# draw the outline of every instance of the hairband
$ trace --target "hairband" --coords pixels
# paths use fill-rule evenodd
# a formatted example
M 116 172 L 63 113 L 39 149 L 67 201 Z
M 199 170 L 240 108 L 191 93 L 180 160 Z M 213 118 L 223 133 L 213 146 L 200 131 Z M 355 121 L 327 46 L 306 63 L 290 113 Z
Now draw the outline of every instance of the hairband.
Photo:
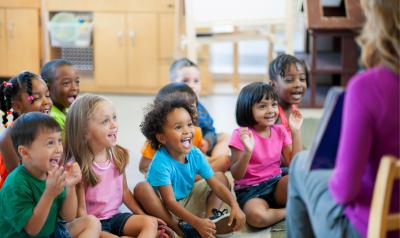
M 11 87 L 12 85 L 12 83 L 4 81 L 3 83 L 4 87 Z

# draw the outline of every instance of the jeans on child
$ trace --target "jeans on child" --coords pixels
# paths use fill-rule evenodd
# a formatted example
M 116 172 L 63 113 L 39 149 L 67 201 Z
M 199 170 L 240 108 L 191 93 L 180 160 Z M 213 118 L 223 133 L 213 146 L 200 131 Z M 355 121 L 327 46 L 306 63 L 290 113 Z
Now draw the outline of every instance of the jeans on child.
M 360 234 L 355 229 L 344 213 L 344 207 L 335 202 L 328 188 L 328 182 L 333 170 L 324 169 L 310 171 L 306 166 L 308 156 L 308 152 L 301 152 L 292 160 L 289 173 L 289 181 L 286 222 L 286 237 L 290 238 L 309 237 L 360 237 Z
M 240 207 L 243 208 L 247 201 L 254 198 L 260 198 L 264 200 L 268 203 L 270 207 L 279 207 L 276 202 L 275 199 L 274 195 L 277 183 L 281 179 L 282 175 L 277 175 L 257 185 L 251 186 L 246 187 L 235 190 L 237 201 Z
M 67 222 L 62 220 L 56 223 L 56 228 L 53 234 L 50 235 L 49 238 L 72 238 L 72 237 L 68 231 L 68 229 L 66 227 Z

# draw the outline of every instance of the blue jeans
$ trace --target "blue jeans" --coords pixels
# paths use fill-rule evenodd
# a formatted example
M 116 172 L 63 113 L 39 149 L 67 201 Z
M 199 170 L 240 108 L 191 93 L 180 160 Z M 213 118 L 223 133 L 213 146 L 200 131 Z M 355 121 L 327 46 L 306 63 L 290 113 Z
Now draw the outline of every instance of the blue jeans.
M 100 220 L 102 228 L 102 231 L 106 231 L 115 235 L 119 236 L 123 236 L 124 227 L 127 221 L 133 214 L 131 213 L 119 213 L 108 219 L 102 220 Z
M 342 238 L 349 237 L 361 237 L 357 230 L 352 225 L 344 213 L 344 206 L 337 204 L 334 200 L 328 188 L 328 182 L 333 170 L 314 170 L 310 171 L 306 166 L 308 152 L 301 152 L 292 160 L 289 172 L 289 181 L 286 222 L 286 237 L 290 238 L 309 237 L 338 237 Z
M 66 227 L 67 222 L 62 220 L 61 220 L 56 223 L 56 228 L 53 234 L 50 235 L 49 238 L 72 238 L 72 237 L 69 233 L 68 229 Z

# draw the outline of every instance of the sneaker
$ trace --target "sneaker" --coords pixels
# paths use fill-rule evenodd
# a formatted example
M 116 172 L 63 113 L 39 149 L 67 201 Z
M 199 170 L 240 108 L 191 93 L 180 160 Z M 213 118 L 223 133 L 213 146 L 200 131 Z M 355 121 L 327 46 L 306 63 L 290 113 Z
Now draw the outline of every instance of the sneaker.
M 212 211 L 213 215 L 210 217 L 209 218 L 211 221 L 215 223 L 216 227 L 216 234 L 218 237 L 222 237 L 226 235 L 230 236 L 233 232 L 234 223 L 231 224 L 231 226 L 228 225 L 229 219 L 230 214 L 227 209 L 225 209 L 221 211 L 217 209 L 213 208 Z
M 197 231 L 192 225 L 182 220 L 180 221 L 179 221 L 178 225 L 182 231 L 183 233 L 183 238 L 201 238 L 200 234 Z

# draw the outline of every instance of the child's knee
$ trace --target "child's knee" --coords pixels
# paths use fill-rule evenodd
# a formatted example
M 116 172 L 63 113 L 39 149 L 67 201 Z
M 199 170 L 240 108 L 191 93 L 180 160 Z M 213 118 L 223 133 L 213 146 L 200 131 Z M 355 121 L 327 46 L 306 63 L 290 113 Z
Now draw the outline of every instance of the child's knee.
M 219 172 L 215 172 L 215 176 L 218 180 L 219 181 L 225 185 L 228 189 L 231 189 L 230 184 L 228 180 L 228 179 L 223 172 L 221 172 L 217 171 Z
M 143 181 L 141 182 L 140 182 L 134 187 L 133 192 L 134 194 L 140 196 L 144 194 L 147 195 L 152 192 L 153 192 L 153 188 L 152 187 L 148 182 Z
M 88 215 L 83 217 L 84 221 L 86 227 L 89 228 L 94 229 L 100 231 L 101 229 L 101 224 L 98 218 L 92 215 Z
M 148 227 L 150 229 L 156 229 L 157 231 L 158 226 L 158 222 L 156 218 L 155 217 L 147 216 L 143 216 L 143 220 L 142 218 L 143 223 L 143 227 Z

